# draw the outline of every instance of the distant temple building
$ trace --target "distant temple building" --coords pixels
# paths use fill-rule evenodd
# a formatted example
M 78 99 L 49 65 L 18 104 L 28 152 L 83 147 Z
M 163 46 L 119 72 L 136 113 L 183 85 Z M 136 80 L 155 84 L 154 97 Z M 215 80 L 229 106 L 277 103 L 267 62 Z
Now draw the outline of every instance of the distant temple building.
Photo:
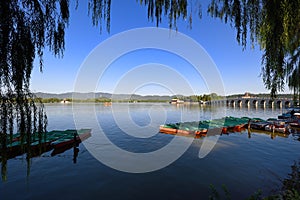
M 247 91 L 244 96 L 241 97 L 243 98 L 251 98 L 249 91 L 248 93 Z

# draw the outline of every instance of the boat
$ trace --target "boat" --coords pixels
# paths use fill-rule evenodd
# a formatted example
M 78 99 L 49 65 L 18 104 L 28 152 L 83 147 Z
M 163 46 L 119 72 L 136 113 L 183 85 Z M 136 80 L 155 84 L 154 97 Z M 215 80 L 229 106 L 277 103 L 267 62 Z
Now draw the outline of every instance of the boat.
M 162 133 L 171 134 L 176 134 L 177 133 L 177 129 L 170 127 L 169 127 L 165 125 L 160 125 L 159 131 Z
M 286 133 L 288 131 L 286 127 L 284 126 L 277 126 L 273 124 L 268 124 L 270 125 L 265 126 L 265 130 L 268 131 L 273 132 Z
M 258 121 L 256 122 L 250 122 L 250 127 L 251 129 L 260 130 L 265 130 L 265 128 L 268 124 L 269 126 L 269 122 L 263 121 Z
M 64 136 L 65 135 L 65 131 L 63 131 L 53 130 L 53 131 L 42 133 L 41 134 L 35 133 L 31 135 L 30 142 L 30 146 L 33 147 L 39 144 L 43 144 L 45 145 L 49 144 L 53 141 L 58 139 L 59 138 Z M 6 147 L 8 148 L 12 148 L 22 146 L 20 145 L 26 146 L 28 142 L 27 139 L 27 135 L 24 135 L 22 138 L 21 134 L 16 134 L 11 141 L 12 142 L 8 142 Z M 1 145 L 0 147 L 1 149 Z
M 288 119 L 294 118 L 292 117 L 296 114 L 294 113 L 300 113 L 300 107 L 289 107 L 291 108 L 287 108 L 285 113 L 283 113 L 277 117 L 279 118 L 277 119 L 285 119 L 290 120 Z
M 265 130 L 268 131 L 283 133 L 289 132 L 288 131 L 288 124 L 286 124 L 286 122 L 282 120 L 278 120 L 274 121 L 268 121 L 270 122 L 266 127 L 265 125 Z
M 26 136 L 22 137 L 17 134 L 14 138 L 19 138 L 17 139 L 12 140 L 4 147 L 0 146 L 0 152 L 4 151 L 7 155 L 7 158 L 13 158 L 17 156 L 21 155 L 27 152 L 30 152 L 30 157 L 34 157 L 40 155 L 45 152 L 47 152 L 53 149 L 54 148 L 53 143 L 56 141 L 61 141 L 61 139 L 67 137 L 75 134 L 73 134 L 74 132 L 85 133 L 89 131 L 90 134 L 91 130 L 92 129 L 81 129 L 77 131 L 75 130 L 67 130 L 63 131 L 55 130 L 48 132 L 37 134 L 39 133 L 32 134 L 30 139 L 30 143 L 28 143 Z M 80 140 L 86 139 L 87 138 L 87 134 L 83 134 L 85 135 L 80 136 Z
M 291 113 L 283 113 L 277 117 L 279 118 L 277 119 L 290 119 L 292 117 Z
M 66 135 L 52 142 L 51 141 L 51 146 L 55 149 L 63 148 L 63 147 L 75 144 L 79 144 L 81 142 L 85 140 L 91 136 L 91 129 L 81 129 L 79 130 L 66 130 Z
M 160 125 L 159 130 L 159 132 L 169 134 L 187 135 L 206 136 L 207 134 L 212 135 L 216 135 L 227 134 L 230 132 L 241 132 L 244 128 L 247 123 L 249 119 L 247 118 L 237 118 L 228 116 L 228 117 L 223 118 L 219 119 L 207 120 L 200 121 L 186 122 L 170 124 Z
M 300 128 L 300 124 L 296 122 L 291 122 L 293 123 L 289 123 L 290 127 L 293 128 Z
M 68 150 L 74 148 L 72 149 L 78 149 L 78 146 L 79 142 L 78 141 L 75 145 L 71 143 L 69 144 L 67 144 L 62 147 L 53 149 L 52 153 L 51 151 L 51 156 L 54 156 L 62 153 Z M 79 150 L 75 150 L 77 151 Z
M 285 120 L 280 120 L 272 118 L 270 118 L 266 121 L 261 119 L 257 119 L 256 121 L 252 122 L 250 122 L 250 128 L 252 129 L 259 130 L 263 130 L 273 132 L 286 133 L 288 130 L 287 125 Z

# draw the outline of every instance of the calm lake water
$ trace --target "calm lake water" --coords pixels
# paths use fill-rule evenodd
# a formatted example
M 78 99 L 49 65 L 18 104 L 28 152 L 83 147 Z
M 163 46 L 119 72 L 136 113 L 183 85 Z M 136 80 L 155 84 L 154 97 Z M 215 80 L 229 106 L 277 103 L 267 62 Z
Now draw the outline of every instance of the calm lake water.
M 94 145 L 99 152 L 106 152 L 113 162 L 119 158 L 114 157 L 116 152 L 107 151 L 107 144 L 101 141 L 96 141 L 96 137 L 100 132 L 99 125 L 109 140 L 121 149 L 136 153 L 145 153 L 154 151 L 164 147 L 174 139 L 173 135 L 158 133 L 160 124 L 200 120 L 230 116 L 240 117 L 244 116 L 261 118 L 265 119 L 273 117 L 277 118 L 284 110 L 277 108 L 272 109 L 252 108 L 177 106 L 166 104 L 114 104 L 110 106 L 87 104 L 66 105 L 58 104 L 50 104 L 46 105 L 49 123 L 48 130 L 56 129 L 61 130 L 77 128 L 92 128 L 92 136 L 79 146 L 79 153 L 75 164 L 73 158 L 74 153 L 72 149 L 55 156 L 51 156 L 51 151 L 31 159 L 29 169 L 24 155 L 8 160 L 7 167 L 7 181 L 0 181 L 0 199 L 153 199 L 207 199 L 211 193 L 210 184 L 214 185 L 217 190 L 222 194 L 222 183 L 229 190 L 233 199 L 244 199 L 260 189 L 266 195 L 282 186 L 281 182 L 291 171 L 291 165 L 300 158 L 300 144 L 296 137 L 291 134 L 286 137 L 276 136 L 273 140 L 269 134 L 252 132 L 250 136 L 246 130 L 240 133 L 234 133 L 220 136 L 217 143 L 208 155 L 201 159 L 197 156 L 204 139 L 194 139 L 189 147 L 179 159 L 162 169 L 146 173 L 128 173 L 113 169 L 98 161 L 87 149 L 84 144 Z M 76 126 L 74 122 L 73 112 L 77 113 Z M 92 119 L 97 119 L 97 125 Z

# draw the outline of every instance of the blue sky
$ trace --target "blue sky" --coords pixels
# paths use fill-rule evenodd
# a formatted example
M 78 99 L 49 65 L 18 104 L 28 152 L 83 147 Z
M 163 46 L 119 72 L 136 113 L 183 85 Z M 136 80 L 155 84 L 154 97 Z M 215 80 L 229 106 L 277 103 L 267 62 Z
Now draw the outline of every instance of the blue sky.
M 86 58 L 97 45 L 116 34 L 125 31 L 136 28 L 151 27 L 155 27 L 155 22 L 148 21 L 147 16 L 147 8 L 141 5 L 134 0 L 112 0 L 111 17 L 111 30 L 109 35 L 104 26 L 101 35 L 98 27 L 93 27 L 91 17 L 88 16 L 87 3 L 79 2 L 79 6 L 76 11 L 72 0 L 70 9 L 71 13 L 70 22 L 69 26 L 66 30 L 66 42 L 64 56 L 63 58 L 56 58 L 49 52 L 45 51 L 43 73 L 40 73 L 38 67 L 34 67 L 31 82 L 31 88 L 33 92 L 41 92 L 60 93 L 74 91 L 74 83 L 80 67 Z M 267 93 L 260 76 L 261 68 L 261 61 L 262 53 L 257 46 L 251 50 L 250 43 L 244 52 L 236 40 L 236 31 L 228 24 L 224 24 L 218 19 L 213 19 L 206 14 L 206 5 L 202 3 L 203 14 L 202 19 L 198 19 L 197 14 L 194 14 L 192 29 L 188 29 L 188 23 L 183 20 L 178 20 L 178 31 L 190 37 L 199 43 L 210 56 L 216 65 L 222 77 L 226 94 L 230 94 L 243 93 L 247 91 L 255 93 Z M 159 63 L 172 68 L 188 80 L 197 94 L 209 93 L 202 78 L 197 75 L 189 64 L 173 55 L 168 53 L 156 50 L 146 49 L 146 50 L 133 52 L 123 56 L 112 64 L 100 81 L 98 86 L 95 91 L 108 92 L 114 92 L 114 87 L 123 75 L 132 69 L 140 65 L 150 63 Z M 169 89 L 155 84 L 136 87 L 135 93 L 144 95 L 149 94 L 170 94 Z M 163 28 L 168 28 L 167 22 L 167 18 L 163 18 L 163 23 L 159 26 Z M 155 76 L 155 72 L 151 75 Z

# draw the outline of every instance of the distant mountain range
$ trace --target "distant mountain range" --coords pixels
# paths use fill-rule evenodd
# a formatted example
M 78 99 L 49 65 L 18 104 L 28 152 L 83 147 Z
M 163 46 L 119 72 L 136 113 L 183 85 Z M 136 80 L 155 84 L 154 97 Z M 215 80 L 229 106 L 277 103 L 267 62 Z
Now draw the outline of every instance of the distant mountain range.
M 169 101 L 173 98 L 178 98 L 185 97 L 182 95 L 175 95 L 171 96 L 165 95 L 159 96 L 161 95 L 148 95 L 142 96 L 144 95 L 130 94 L 115 94 L 99 92 L 92 92 L 84 93 L 70 92 L 57 94 L 51 93 L 49 93 L 38 92 L 34 94 L 38 97 L 45 99 L 55 98 L 60 99 L 71 99 L 82 100 L 95 99 L 104 98 L 116 100 L 144 100 L 165 101 Z M 261 97 L 270 97 L 270 94 L 250 94 L 249 92 L 250 96 Z M 278 94 L 277 96 L 282 98 L 284 97 L 288 98 L 292 98 L 294 96 L 291 94 Z M 246 94 L 235 94 L 233 95 L 228 95 L 227 98 L 231 98 L 240 97 L 244 96 Z
M 58 94 L 38 92 L 34 94 L 38 97 L 45 99 L 55 98 L 60 99 L 68 99 L 66 98 L 81 100 L 104 98 L 105 98 L 117 100 L 144 100 L 155 100 L 168 101 L 173 98 L 176 96 L 172 96 L 162 95 L 164 96 L 156 95 L 148 95 L 144 96 L 135 94 L 114 94 L 98 92 L 94 93 L 93 92 L 85 93 L 70 92 Z M 179 95 L 177 97 L 181 96 L 183 95 Z

